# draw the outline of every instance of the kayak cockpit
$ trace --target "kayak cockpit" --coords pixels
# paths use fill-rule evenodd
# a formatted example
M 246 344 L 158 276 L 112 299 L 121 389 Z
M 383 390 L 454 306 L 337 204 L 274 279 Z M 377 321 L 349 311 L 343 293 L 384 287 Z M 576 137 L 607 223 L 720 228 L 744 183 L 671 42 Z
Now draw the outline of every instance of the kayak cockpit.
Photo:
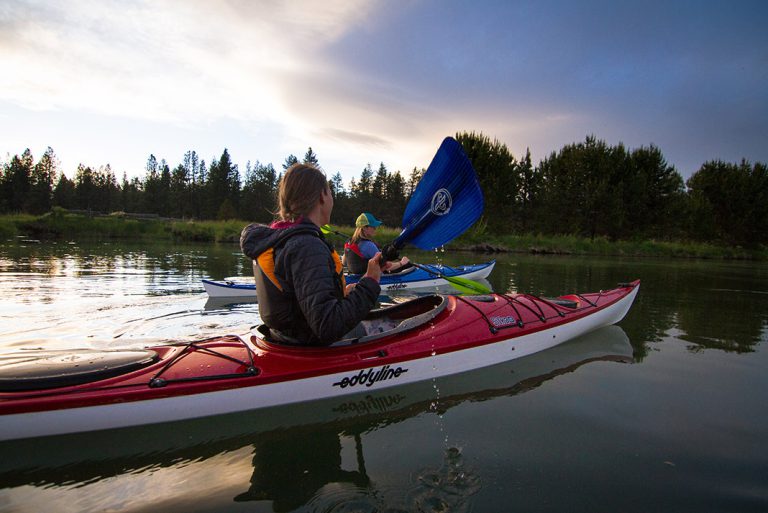
M 323 347 L 339 347 L 372 342 L 425 325 L 437 317 L 448 306 L 448 297 L 441 295 L 429 295 L 416 298 L 412 300 L 386 307 L 372 310 L 361 323 L 367 333 L 363 336 L 342 339 Z M 272 337 L 269 328 L 265 325 L 257 326 L 258 336 L 254 339 L 265 342 L 272 347 L 310 348 L 319 349 L 316 345 L 307 345 L 298 340 L 284 338 L 279 341 Z
M 372 310 L 362 323 L 366 330 L 367 335 L 357 338 L 342 340 L 332 345 L 344 345 L 369 342 L 388 336 L 404 332 L 423 325 L 431 321 L 441 313 L 448 305 L 448 297 L 441 295 L 428 295 L 388 307 Z

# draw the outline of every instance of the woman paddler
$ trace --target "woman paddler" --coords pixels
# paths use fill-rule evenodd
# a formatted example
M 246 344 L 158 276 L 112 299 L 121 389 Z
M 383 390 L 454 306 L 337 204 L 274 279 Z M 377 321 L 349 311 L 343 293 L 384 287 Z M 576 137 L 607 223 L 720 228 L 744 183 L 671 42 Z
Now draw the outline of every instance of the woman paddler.
M 374 215 L 367 212 L 363 212 L 357 218 L 355 224 L 356 227 L 351 239 L 346 242 L 344 248 L 343 263 L 347 268 L 351 274 L 362 274 L 366 272 L 369 260 L 381 251 L 374 241 L 377 227 L 381 225 L 382 221 L 376 219 Z M 389 262 L 386 271 L 390 273 L 401 271 L 411 266 L 408 258 L 405 256 L 398 260 Z
M 327 180 L 323 172 L 313 166 L 299 163 L 291 166 L 282 177 L 278 189 L 278 219 L 270 225 L 250 224 L 243 229 L 240 242 L 242 251 L 253 260 L 254 274 L 261 318 L 267 329 L 262 331 L 271 341 L 292 344 L 325 346 L 343 338 L 365 336 L 365 330 L 360 323 L 374 306 L 380 291 L 379 281 L 381 274 L 380 253 L 376 253 L 367 264 L 364 275 L 355 286 L 345 286 L 340 257 L 325 239 L 319 227 L 329 223 L 334 202 Z

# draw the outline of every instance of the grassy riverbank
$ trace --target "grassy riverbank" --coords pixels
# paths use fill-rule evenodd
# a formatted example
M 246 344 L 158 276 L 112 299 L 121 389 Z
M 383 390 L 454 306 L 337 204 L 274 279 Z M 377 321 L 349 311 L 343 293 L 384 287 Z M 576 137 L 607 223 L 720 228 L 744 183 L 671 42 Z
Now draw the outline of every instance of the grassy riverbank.
M 22 215 L 12 215 L 0 216 L 0 238 L 6 240 L 14 238 L 40 239 L 91 240 L 97 239 L 166 240 L 220 243 L 238 243 L 241 229 L 248 223 L 241 220 L 219 221 L 190 221 L 155 218 L 138 218 L 118 213 L 107 216 L 91 216 L 57 211 L 42 216 Z M 701 243 L 646 240 L 640 241 L 610 241 L 604 238 L 591 239 L 572 236 L 515 235 L 496 236 L 478 228 L 473 228 L 449 245 L 446 249 L 486 252 L 503 252 L 580 255 L 728 259 L 768 261 L 768 248 L 750 249 Z M 377 238 L 381 241 L 393 240 L 399 233 L 398 229 L 381 227 Z M 342 233 L 352 233 L 353 227 L 338 227 Z
M 194 221 L 172 220 L 155 217 L 134 217 L 120 213 L 104 216 L 91 216 L 58 211 L 40 216 L 24 215 L 14 215 L 0 216 L 0 238 L 22 237 L 36 239 L 96 240 L 103 239 L 156 240 L 170 240 L 200 242 L 238 242 L 240 233 L 246 222 L 237 220 L 225 221 Z
M 768 248 L 748 249 L 739 247 L 680 241 L 641 240 L 633 241 L 611 241 L 604 237 L 592 239 L 570 235 L 548 236 L 535 234 L 494 236 L 486 235 L 479 237 L 470 233 L 463 236 L 456 242 L 464 248 L 476 251 L 493 251 L 544 254 L 653 257 L 680 258 L 730 259 L 768 261 Z

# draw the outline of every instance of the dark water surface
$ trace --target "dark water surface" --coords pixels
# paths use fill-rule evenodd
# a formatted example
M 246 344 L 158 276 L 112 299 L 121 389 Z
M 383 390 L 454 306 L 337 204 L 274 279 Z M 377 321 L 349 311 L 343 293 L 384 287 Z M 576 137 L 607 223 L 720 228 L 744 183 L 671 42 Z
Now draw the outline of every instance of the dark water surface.
M 0 512 L 133 512 L 302 511 L 325 512 L 499 512 L 516 511 L 731 512 L 768 511 L 768 268 L 765 264 L 677 260 L 611 259 L 502 255 L 489 280 L 496 291 L 518 291 L 549 296 L 610 288 L 619 282 L 641 278 L 641 290 L 629 315 L 619 324 L 530 357 L 454 377 L 316 403 L 154 426 L 0 443 Z M 166 341 L 191 340 L 226 333 L 245 334 L 258 320 L 258 303 L 230 304 L 208 301 L 199 280 L 249 274 L 250 268 L 235 246 L 104 243 L 77 244 L 10 241 L 0 244 L 0 351 L 25 348 L 134 347 Z M 470 264 L 488 259 L 480 254 L 409 252 L 414 261 Z

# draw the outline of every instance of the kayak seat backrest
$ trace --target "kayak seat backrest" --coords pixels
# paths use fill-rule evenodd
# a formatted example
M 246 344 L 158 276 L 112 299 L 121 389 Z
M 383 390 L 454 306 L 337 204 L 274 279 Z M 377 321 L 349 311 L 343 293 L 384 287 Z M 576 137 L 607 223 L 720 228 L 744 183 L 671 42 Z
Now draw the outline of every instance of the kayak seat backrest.
M 373 310 L 363 322 L 369 334 L 359 338 L 342 340 L 333 344 L 334 346 L 372 342 L 381 338 L 408 331 L 428 323 L 442 312 L 448 306 L 448 300 L 446 296 L 437 295 L 421 296 L 416 299 L 385 308 Z
M 398 277 L 406 275 L 410 273 L 411 273 L 417 269 L 415 266 L 410 266 L 403 268 L 395 272 L 384 272 L 385 275 L 391 277 Z
M 0 355 L 0 392 L 30 391 L 71 386 L 93 382 L 117 376 L 142 368 L 156 362 L 160 356 L 153 350 L 110 350 L 76 349 L 57 351 L 22 351 L 6 355 Z

